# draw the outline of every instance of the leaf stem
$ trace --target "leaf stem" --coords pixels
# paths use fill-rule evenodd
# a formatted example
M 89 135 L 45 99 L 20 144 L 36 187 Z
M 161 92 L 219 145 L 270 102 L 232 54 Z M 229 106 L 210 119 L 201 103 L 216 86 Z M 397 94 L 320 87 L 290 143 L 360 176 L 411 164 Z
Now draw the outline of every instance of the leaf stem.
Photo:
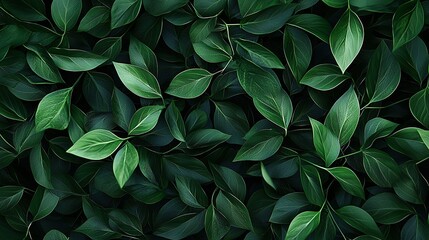
M 358 154 L 362 152 L 362 150 L 358 150 L 360 151 L 353 152 L 345 155 L 343 155 L 337 158 L 337 160 L 340 159 L 345 158 Z
M 307 160 L 300 157 L 298 158 L 303 161 L 316 167 L 317 168 L 321 169 L 326 171 L 327 169 L 327 168 L 320 166 L 312 162 Z

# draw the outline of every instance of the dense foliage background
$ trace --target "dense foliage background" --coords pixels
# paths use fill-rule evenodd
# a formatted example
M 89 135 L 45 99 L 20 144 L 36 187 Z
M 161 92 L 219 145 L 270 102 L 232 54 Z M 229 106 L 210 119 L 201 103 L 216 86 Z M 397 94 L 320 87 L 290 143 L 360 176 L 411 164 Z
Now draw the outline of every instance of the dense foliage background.
M 428 239 L 429 115 L 428 62 L 429 1 L 376 0 L 160 0 L 0 0 L 0 239 L 68 239 L 266 239 Z

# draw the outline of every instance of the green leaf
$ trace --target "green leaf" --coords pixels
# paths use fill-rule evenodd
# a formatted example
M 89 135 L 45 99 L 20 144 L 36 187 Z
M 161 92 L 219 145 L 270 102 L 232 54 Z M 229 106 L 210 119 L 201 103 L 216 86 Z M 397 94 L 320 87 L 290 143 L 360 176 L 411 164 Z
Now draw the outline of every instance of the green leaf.
M 22 153 L 24 151 L 28 149 L 30 149 L 40 144 L 42 137 L 43 139 L 44 132 L 37 132 L 35 128 L 35 124 L 34 121 L 26 121 L 28 122 L 24 122 L 17 127 L 14 133 L 13 138 L 13 144 L 18 153 Z
M 409 128 L 404 128 L 397 131 L 387 138 L 387 143 L 389 147 L 400 153 L 417 161 L 425 159 L 429 157 L 429 150 L 426 146 L 421 137 L 419 133 L 421 129 L 413 127 L 407 127 Z
M 43 218 L 44 218 L 53 212 L 59 201 L 59 197 L 57 196 L 49 190 L 45 189 L 42 187 L 38 187 L 30 203 L 29 210 L 33 216 L 33 221 L 37 221 Z
M 142 0 L 115 0 L 112 6 L 111 11 L 111 29 L 114 29 L 125 25 L 134 21 L 137 17 L 140 11 L 142 4 Z
M 130 60 L 131 64 L 138 66 L 147 70 L 148 70 L 155 75 L 156 75 L 158 71 L 158 67 L 157 58 L 155 54 L 148 46 L 141 42 L 136 38 L 131 36 L 130 40 L 129 51 Z
M 420 1 L 410 1 L 404 3 L 396 10 L 392 20 L 393 48 L 395 50 L 414 39 L 421 31 L 424 25 L 424 11 L 422 5 Z
M 154 129 L 160 117 L 160 115 L 164 107 L 159 105 L 153 105 L 151 106 L 146 106 L 141 108 L 136 111 L 130 121 L 130 124 L 128 129 L 128 133 L 131 135 L 139 135 L 147 133 L 153 129 Z
M 18 204 L 22 197 L 24 192 L 24 188 L 20 186 L 1 186 L 0 189 L 0 212 L 11 209 L 12 208 Z
M 321 123 L 314 119 L 310 118 L 310 121 L 313 132 L 313 143 L 316 150 L 320 157 L 325 161 L 325 165 L 328 167 L 336 160 L 339 154 L 340 150 L 340 146 L 339 139 L 325 126 Z
M 295 15 L 290 18 L 287 23 L 287 24 L 301 29 L 315 36 L 326 43 L 329 43 L 329 36 L 331 32 L 332 28 L 328 21 L 324 18 L 320 16 L 313 14 L 298 14 L 300 15 Z
M 224 133 L 231 135 L 231 139 L 228 139 L 228 143 L 235 144 L 244 144 L 244 138 L 243 140 L 244 135 L 248 132 L 249 128 L 249 123 L 246 115 L 244 111 L 238 106 L 232 103 L 224 102 L 215 102 L 215 110 L 213 118 L 214 123 L 214 127 Z
M 424 41 L 421 38 L 417 37 L 416 38 L 403 46 L 397 49 L 393 52 L 397 60 L 401 66 L 401 70 L 411 76 L 413 80 L 420 84 L 423 80 L 428 74 L 428 70 L 429 56 L 427 47 Z
M 120 52 L 122 47 L 122 37 L 108 37 L 98 41 L 95 45 L 93 49 L 94 53 L 98 54 L 98 55 L 112 59 L 116 58 Z
M 169 239 L 182 239 L 199 232 L 203 229 L 204 225 L 204 219 L 205 213 L 203 211 L 197 214 L 195 213 L 187 213 L 173 218 L 169 220 L 162 223 L 163 224 L 154 230 L 154 235 Z
M 288 65 L 293 75 L 297 81 L 300 81 L 305 73 L 310 64 L 312 56 L 312 45 L 310 40 L 306 34 L 301 30 L 295 28 L 287 26 L 284 30 L 283 42 L 283 46 L 284 54 L 286 58 Z
M 233 195 L 229 193 L 220 191 L 216 198 L 216 206 L 218 210 L 222 213 L 231 225 L 235 227 L 252 231 L 253 228 L 250 216 L 248 210 L 244 204 L 237 198 Z
M 175 138 L 180 141 L 185 142 L 186 132 L 185 124 L 181 114 L 179 110 L 174 102 L 171 102 L 169 106 L 167 108 L 165 114 L 165 119 L 169 128 L 170 131 L 174 138 Z
M 266 159 L 272 156 L 278 151 L 282 144 L 284 138 L 280 134 L 273 130 L 263 130 L 256 133 L 249 138 L 239 150 L 233 161 L 261 161 Z
M 95 216 L 97 217 L 92 217 L 88 219 L 74 231 L 84 234 L 92 239 L 105 239 L 120 238 L 122 234 L 116 232 L 109 227 L 108 223 L 106 223 L 101 217 Z
M 40 185 L 48 189 L 53 189 L 53 187 L 51 177 L 51 162 L 48 156 L 44 150 L 42 149 L 41 145 L 38 145 L 31 150 L 29 160 L 30 158 L 30 166 L 33 177 L 36 182 Z
M 348 1 L 346 0 L 322 0 L 325 4 L 331 7 L 336 8 L 342 8 L 346 6 L 347 6 Z
M 204 41 L 214 30 L 216 25 L 216 22 L 217 18 L 212 18 L 208 19 L 201 19 L 197 20 L 192 24 L 190 29 L 189 31 L 190 39 L 192 43 L 196 43 Z
M 186 204 L 191 207 L 196 208 L 200 208 L 204 209 L 205 208 L 209 205 L 207 196 L 200 184 L 197 182 L 188 178 L 182 177 L 176 177 L 176 187 L 179 194 L 180 199 Z
M 64 32 L 68 32 L 74 27 L 78 20 L 82 7 L 82 0 L 52 0 L 51 10 L 52 18 L 56 25 Z
M 286 22 L 291 16 L 294 10 L 294 5 L 283 5 L 275 6 L 262 10 L 256 14 L 248 16 L 242 19 L 240 23 L 241 28 L 247 32 L 257 35 L 260 35 L 272 33 L 278 30 L 283 27 Z
M 343 73 L 344 73 L 351 64 L 358 54 L 363 44 L 364 34 L 364 27 L 357 14 L 350 9 L 347 9 L 341 17 L 331 32 L 329 41 L 331 50 L 334 57 L 338 65 Z
M 395 91 L 399 84 L 401 77 L 401 71 L 400 66 L 387 46 L 383 40 L 375 51 L 371 58 L 368 66 L 368 70 L 365 83 L 369 99 L 369 103 L 381 101 L 385 99 L 391 95 Z
M 77 72 L 88 71 L 93 69 L 99 66 L 108 60 L 108 58 L 89 52 L 81 50 L 75 49 L 54 48 L 50 48 L 48 52 L 51 57 L 56 65 L 61 69 L 66 71 Z
M 413 209 L 400 199 L 396 195 L 392 193 L 380 193 L 368 199 L 362 207 L 362 208 L 372 216 L 376 222 L 383 224 L 388 224 L 386 225 L 394 224 L 399 222 L 405 218 L 413 212 Z
M 100 30 L 100 28 L 103 28 L 103 24 L 107 24 L 110 19 L 110 9 L 104 6 L 95 6 L 89 10 L 82 19 L 78 27 L 78 31 L 81 32 L 88 32 Z
M 180 98 L 187 99 L 191 99 L 196 98 L 202 95 L 208 88 L 210 83 L 213 76 L 211 73 L 204 69 L 198 68 L 189 69 L 182 72 L 175 76 L 165 92 L 170 95 Z
M 159 16 L 165 14 L 166 14 L 180 8 L 187 4 L 189 0 L 166 0 L 161 4 L 160 5 L 158 0 L 143 0 L 145 10 L 154 16 Z
M 122 147 L 116 154 L 113 161 L 113 172 L 118 183 L 121 188 L 123 188 L 125 184 L 131 176 L 137 167 L 139 163 L 139 158 L 138 153 L 134 145 L 127 141 Z
M 333 167 L 335 168 L 330 168 L 326 170 L 339 182 L 341 186 L 344 190 L 352 195 L 365 199 L 365 195 L 364 190 L 362 184 L 356 174 L 350 169 L 346 167 Z
M 57 230 L 53 229 L 54 230 L 50 230 L 44 237 L 43 240 L 68 240 L 68 237 L 67 237 L 61 232 Z
M 27 117 L 28 114 L 24 104 L 17 98 L 12 94 L 6 88 L 2 87 L 1 89 L 0 87 L 0 115 L 5 118 L 17 121 L 25 121 Z
M 429 237 L 429 227 L 427 223 L 423 222 L 419 216 L 417 215 L 412 216 L 414 217 L 409 218 L 409 219 L 404 225 L 402 228 L 401 235 L 401 239 L 408 240 L 414 239 L 417 240 L 424 240 L 428 235 Z
M 275 0 L 267 2 L 263 2 L 256 0 L 238 0 L 238 5 L 240 12 L 241 16 L 245 17 L 259 12 L 269 7 L 281 4 L 281 1 L 277 0 Z
M 103 129 L 96 129 L 85 134 L 67 150 L 67 154 L 68 153 L 84 158 L 92 160 L 100 160 L 106 158 L 115 152 L 119 147 L 124 140 L 111 132 L 107 130 Z
M 193 131 L 186 136 L 186 143 L 188 147 L 189 148 L 193 149 L 194 148 L 201 148 L 215 146 L 224 142 L 228 140 L 231 136 L 215 129 L 199 129 L 201 130 L 197 130 Z
M 271 68 L 284 69 L 283 65 L 279 58 L 272 52 L 268 49 L 258 43 L 243 39 L 239 39 L 235 41 L 238 45 L 237 50 L 243 57 L 252 62 L 262 67 Z
M 214 16 L 220 13 L 224 8 L 227 3 L 227 0 L 218 0 L 212 1 L 198 0 L 194 0 L 194 6 L 199 15 L 206 17 Z
M 285 195 L 278 199 L 275 205 L 269 220 L 270 222 L 278 224 L 289 224 L 297 214 L 304 210 L 306 210 L 312 205 L 307 199 L 305 194 L 300 192 L 294 192 Z
M 36 130 L 41 131 L 51 128 L 52 129 L 63 130 L 67 128 L 69 124 L 70 118 L 70 105 L 73 88 L 66 88 L 50 93 L 43 98 L 40 102 L 37 108 L 35 116 Z
M 277 185 L 276 184 L 271 177 L 268 172 L 264 164 L 263 163 L 262 161 L 260 164 L 261 169 L 259 170 L 261 170 L 261 174 L 265 182 L 274 189 L 277 189 Z
M 309 202 L 315 205 L 322 206 L 325 200 L 325 194 L 321 180 L 321 179 L 320 175 L 318 171 L 315 167 L 308 165 L 301 165 L 300 172 L 300 176 L 301 182 L 305 195 Z
M 395 128 L 399 125 L 395 123 L 385 119 L 377 117 L 370 120 L 366 123 L 364 131 L 364 135 L 363 139 L 364 143 L 362 147 L 367 148 L 371 146 L 376 139 L 382 138 L 387 136 L 391 134 L 395 129 Z
M 294 218 L 289 226 L 289 227 L 286 234 L 285 240 L 290 240 L 294 239 L 299 240 L 305 240 L 317 227 L 320 223 L 320 212 L 310 211 L 306 211 L 299 214 Z
M 194 42 L 192 45 L 196 54 L 200 57 L 205 61 L 211 63 L 219 63 L 226 62 L 232 59 L 232 50 L 229 44 L 225 41 L 220 33 L 213 32 L 203 40 L 199 42 Z
M 322 91 L 326 91 L 331 90 L 338 86 L 346 80 L 350 78 L 350 76 L 342 74 L 341 70 L 335 65 L 331 64 L 320 64 L 310 69 L 301 79 L 299 83 L 305 85 L 309 86 L 315 89 Z
M 40 77 L 50 82 L 55 83 L 63 83 L 64 81 L 58 69 L 53 61 L 45 49 L 38 45 L 28 45 L 24 46 L 29 50 L 31 50 L 27 52 L 27 62 L 33 72 Z
M 121 127 L 122 129 L 127 130 L 130 122 L 133 115 L 136 110 L 134 104 L 130 98 L 118 89 L 114 88 L 112 95 L 112 107 L 113 121 Z
M 363 151 L 363 164 L 366 172 L 371 180 L 379 186 L 384 187 L 393 187 L 394 184 L 400 180 L 400 169 L 398 165 L 392 157 L 386 153 L 382 151 L 375 149 L 367 149 Z
M 42 21 L 46 20 L 46 16 L 45 5 L 43 1 L 41 0 L 32 0 L 34 1 L 23 0 L 11 1 L 3 0 L 2 3 L 4 8 L 8 11 L 14 16 L 20 19 L 20 20 L 32 22 L 35 21 Z
M 353 87 L 350 87 L 334 104 L 328 113 L 326 117 L 325 122 L 326 127 L 330 129 L 335 136 L 337 136 L 341 145 L 345 145 L 348 141 L 349 142 L 355 131 L 357 127 L 359 120 L 360 114 L 360 110 L 359 101 Z
M 397 195 L 402 199 L 408 202 L 415 204 L 424 204 L 427 194 L 427 189 L 425 188 L 426 182 L 422 176 L 420 171 L 414 163 L 409 161 L 401 165 L 400 168 L 402 171 L 400 181 L 397 181 L 394 185 L 394 190 Z
M 213 177 L 215 183 L 217 187 L 224 191 L 232 194 L 242 201 L 244 201 L 246 194 L 246 184 L 242 176 L 233 170 L 227 167 L 211 164 L 210 167 Z
M 212 205 L 210 205 L 207 209 L 205 216 L 205 227 L 206 235 L 209 240 L 214 240 L 221 239 L 227 234 L 230 229 L 230 225 L 223 215 Z
M 356 206 L 351 205 L 349 206 L 345 206 L 339 209 L 335 210 L 336 214 L 344 221 L 351 226 L 356 229 L 363 233 L 373 236 L 382 237 L 382 233 L 381 232 L 374 220 L 366 211 Z
M 174 155 L 167 155 L 163 156 L 163 166 L 166 171 L 170 175 L 170 179 L 174 180 L 176 176 L 182 176 L 190 178 L 197 181 L 201 183 L 205 183 L 211 181 L 212 177 L 210 173 L 204 163 L 198 159 L 188 155 L 182 154 L 176 154 Z
M 410 99 L 409 102 L 409 107 L 415 119 L 421 123 L 425 128 L 429 128 L 429 108 L 427 103 L 429 103 L 429 88 L 424 88 L 426 89 L 421 90 L 413 95 Z
M 149 99 L 153 99 L 162 98 L 160 87 L 158 82 L 154 75 L 147 70 L 146 69 L 129 64 L 114 62 L 114 65 L 119 77 L 122 82 L 131 92 L 140 97 Z
M 109 212 L 109 218 L 114 221 L 123 232 L 130 235 L 135 236 L 142 236 L 143 234 L 142 225 L 138 217 L 123 210 L 117 209 L 115 209 Z

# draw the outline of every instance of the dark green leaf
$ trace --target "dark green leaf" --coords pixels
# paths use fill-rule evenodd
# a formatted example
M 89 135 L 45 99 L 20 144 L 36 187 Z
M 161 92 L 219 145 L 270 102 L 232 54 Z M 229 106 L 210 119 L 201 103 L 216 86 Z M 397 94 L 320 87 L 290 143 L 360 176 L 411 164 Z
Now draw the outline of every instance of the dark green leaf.
M 112 6 L 111 13 L 111 27 L 112 29 L 120 27 L 129 23 L 130 23 L 136 19 L 140 11 L 142 4 L 142 0 L 116 0 Z
M 368 199 L 362 207 L 362 208 L 372 216 L 376 222 L 383 224 L 394 224 L 401 221 L 413 212 L 413 209 L 400 199 L 396 195 L 392 193 L 380 193 Z
M 279 60 L 277 56 L 268 49 L 258 43 L 242 39 L 235 41 L 238 45 L 237 51 L 244 53 L 239 53 L 248 60 L 262 67 L 283 69 L 284 67 L 280 60 Z
M 19 186 L 1 186 L 0 189 L 0 212 L 11 209 L 12 208 L 16 205 L 18 204 L 22 197 L 24 192 L 24 188 Z
M 300 83 L 321 91 L 326 91 L 331 90 L 350 78 L 349 76 L 342 74 L 340 69 L 336 66 L 332 64 L 321 64 L 312 68 L 301 78 Z
M 346 167 L 333 167 L 335 168 L 330 168 L 326 170 L 339 182 L 341 186 L 344 190 L 352 195 L 365 199 L 365 196 L 363 187 L 359 179 L 355 173 L 350 169 Z
M 307 35 L 302 31 L 293 27 L 286 27 L 284 31 L 283 44 L 284 53 L 289 67 L 293 75 L 297 81 L 300 81 L 308 68 L 312 57 L 312 47 L 311 42 Z
M 89 52 L 81 50 L 75 49 L 51 48 L 48 52 L 52 58 L 57 67 L 63 70 L 68 71 L 75 72 L 88 71 L 93 69 L 99 66 L 108 60 L 108 58 Z
M 299 28 L 312 34 L 320 39 L 326 43 L 329 43 L 329 36 L 332 29 L 332 28 L 328 21 L 324 18 L 314 14 L 301 14 L 299 15 L 295 15 L 290 18 L 287 23 L 289 25 Z
M 207 209 L 205 217 L 205 229 L 207 237 L 210 240 L 214 240 L 221 239 L 226 235 L 230 228 L 230 225 L 223 215 L 212 205 L 210 205 Z
M 419 34 L 423 27 L 424 23 L 424 11 L 422 5 L 420 1 L 410 1 L 400 5 L 398 9 L 396 10 L 392 20 L 392 24 L 393 42 L 394 49 L 397 49 L 415 38 Z
M 82 7 L 82 0 L 52 0 L 51 10 L 52 18 L 57 26 L 64 32 L 68 32 L 74 27 L 78 20 Z
M 366 211 L 356 206 L 351 205 L 349 206 L 345 206 L 339 209 L 335 210 L 338 216 L 349 225 L 363 233 L 373 236 L 382 237 L 382 233 L 373 219 Z
M 277 152 L 283 142 L 283 138 L 280 134 L 273 130 L 263 130 L 256 133 L 249 138 L 240 149 L 234 159 L 234 161 L 260 161 L 264 160 L 273 155 Z
M 396 182 L 400 180 L 400 169 L 398 165 L 393 158 L 386 153 L 382 151 L 375 149 L 367 149 L 363 151 L 363 164 L 366 172 L 371 180 L 378 185 L 382 187 L 392 187 Z
M 225 192 L 220 191 L 216 199 L 216 205 L 217 209 L 221 212 L 232 226 L 248 230 L 253 230 L 252 224 L 248 210 L 244 204 L 237 198 L 233 195 Z
M 176 187 L 178 191 L 180 199 L 186 204 L 194 208 L 200 208 L 205 209 L 208 205 L 208 201 L 206 193 L 204 191 L 199 183 L 190 179 L 182 177 L 176 177 Z

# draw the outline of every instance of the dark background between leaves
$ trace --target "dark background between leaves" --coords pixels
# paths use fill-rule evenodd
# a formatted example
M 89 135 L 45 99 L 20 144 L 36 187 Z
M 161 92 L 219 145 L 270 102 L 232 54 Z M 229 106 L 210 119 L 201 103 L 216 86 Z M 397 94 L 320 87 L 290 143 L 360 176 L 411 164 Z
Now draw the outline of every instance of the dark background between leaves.
M 172 79 L 187 68 L 202 68 L 214 73 L 224 68 L 227 62 L 211 63 L 203 60 L 194 50 L 189 37 L 189 29 L 198 18 L 191 0 L 174 10 L 177 18 L 187 12 L 192 20 L 181 26 L 175 26 L 172 12 L 156 16 L 146 13 L 144 0 L 136 20 L 107 32 L 102 37 L 93 36 L 93 32 L 78 31 L 78 27 L 85 14 L 94 6 L 112 7 L 113 0 L 84 1 L 76 25 L 65 34 L 61 47 L 92 52 L 95 44 L 101 39 L 108 37 L 121 37 L 120 52 L 111 56 L 105 63 L 90 71 L 105 73 L 111 77 L 113 85 L 129 97 L 137 108 L 148 105 L 162 104 L 159 100 L 142 99 L 130 92 L 119 79 L 112 62 L 129 63 L 129 44 L 131 35 L 150 47 L 156 55 L 158 68 L 157 78 L 167 107 L 173 100 L 181 111 L 181 115 L 185 120 L 193 110 L 200 109 L 207 113 L 208 121 L 201 128 L 214 129 L 215 102 L 234 104 L 243 110 L 251 130 L 271 129 L 284 137 L 282 148 L 267 159 L 232 162 L 242 144 L 223 142 L 208 149 L 190 150 L 184 145 L 167 154 L 162 154 L 177 146 L 179 141 L 174 139 L 165 123 L 164 109 L 157 126 L 149 134 L 161 130 L 161 134 L 149 138 L 147 134 L 133 138 L 129 141 L 140 150 L 146 148 L 161 153 L 147 156 L 140 155 L 140 164 L 122 191 L 112 172 L 113 155 L 101 161 L 90 161 L 64 152 L 73 145 L 67 130 L 48 129 L 25 150 L 19 151 L 21 139 L 15 139 L 24 124 L 34 122 L 36 109 L 43 95 L 72 86 L 83 73 L 59 70 L 65 82 L 54 84 L 39 78 L 42 84 L 26 83 L 42 92 L 37 99 L 26 99 L 17 92 L 15 84 L 25 80 L 13 78 L 20 74 L 26 77 L 38 78 L 29 67 L 25 58 L 16 60 L 25 64 L 19 70 L 5 65 L 5 61 L 0 61 L 1 92 L 13 93 L 12 111 L 19 104 L 24 105 L 27 113 L 25 119 L 15 120 L 5 116 L 4 104 L 8 99 L 2 98 L 0 113 L 0 133 L 2 137 L 0 159 L 0 186 L 20 186 L 25 188 L 22 197 L 13 200 L 13 206 L 5 209 L 8 193 L 0 187 L 0 234 L 8 239 L 42 239 L 51 229 L 57 229 L 72 239 L 116 239 L 119 235 L 124 239 L 161 239 L 168 234 L 169 238 L 206 239 L 208 231 L 213 238 L 222 237 L 226 239 L 283 239 L 291 229 L 288 224 L 302 211 L 319 211 L 320 207 L 307 201 L 317 188 L 318 184 L 303 186 L 301 166 L 312 167 L 307 161 L 324 167 L 324 162 L 317 154 L 313 145 L 312 132 L 308 117 L 323 121 L 334 103 L 353 85 L 362 107 L 369 101 L 361 96 L 366 92 L 365 79 L 369 60 L 383 39 L 392 51 L 392 17 L 398 7 L 408 1 L 394 0 L 382 0 L 377 7 L 365 9 L 355 1 L 351 1 L 351 9 L 357 13 L 364 26 L 363 47 L 346 72 L 352 77 L 330 91 L 318 91 L 299 83 L 293 76 L 284 55 L 283 34 L 289 20 L 279 23 L 279 29 L 271 33 L 257 35 L 246 32 L 238 26 L 229 26 L 230 38 L 254 41 L 271 50 L 282 62 L 285 68 L 273 70 L 291 99 L 295 115 L 284 136 L 284 129 L 267 120 L 254 106 L 252 99 L 241 87 L 237 77 L 233 81 L 237 95 L 214 98 L 212 87 L 196 98 L 187 100 L 164 93 Z M 426 239 L 429 235 L 427 196 L 429 163 L 412 155 L 403 154 L 388 145 L 388 136 L 376 140 L 372 147 L 385 152 L 394 159 L 401 177 L 390 184 L 412 179 L 407 197 L 397 193 L 399 187 L 378 187 L 363 167 L 362 153 L 340 158 L 361 149 L 365 124 L 372 118 L 381 117 L 399 125 L 387 135 L 409 126 L 427 130 L 427 120 L 415 118 L 411 112 L 408 99 L 426 87 L 429 56 L 427 50 L 413 56 L 427 63 L 420 79 L 415 79 L 407 72 L 416 66 L 401 64 L 401 82 L 391 96 L 362 110 L 357 128 L 348 144 L 343 145 L 340 157 L 332 166 L 346 166 L 357 175 L 365 191 L 365 199 L 350 195 L 327 171 L 313 167 L 321 177 L 320 187 L 325 191 L 329 205 L 323 205 L 320 223 L 315 229 L 305 228 L 298 240 L 310 235 L 309 239 L 340 239 L 344 238 L 376 239 L 369 219 L 373 217 L 382 234 L 381 239 Z M 231 212 L 246 220 L 248 211 L 254 232 L 239 227 L 225 212 L 215 211 L 222 220 L 216 223 L 227 229 L 216 233 L 210 232 L 211 223 L 196 217 L 175 222 L 168 221 L 185 214 L 204 216 L 208 205 L 203 210 L 187 206 L 179 197 L 175 178 L 165 165 L 164 155 L 173 155 L 182 152 L 188 156 L 196 156 L 218 182 L 210 181 L 201 184 L 210 205 L 217 207 L 216 197 L 222 192 L 237 196 L 237 191 L 245 191 L 245 198 L 241 200 L 246 207 L 240 216 L 238 206 L 232 206 Z M 108 129 L 120 137 L 127 137 L 128 133 L 113 120 L 112 111 L 101 111 L 92 107 L 93 101 L 103 101 L 83 92 L 84 74 L 73 90 L 71 103 L 86 114 L 85 132 L 99 128 Z M 393 223 L 384 223 L 370 212 L 371 217 L 351 224 L 334 211 L 350 205 L 365 209 L 364 204 L 369 199 L 384 192 L 391 193 L 390 198 L 398 202 L 397 208 L 386 213 L 403 217 Z M 307 6 L 292 15 L 310 13 L 323 17 L 333 28 L 348 6 L 336 8 L 327 5 L 348 2 L 339 0 L 249 1 L 240 2 L 260 2 L 261 6 L 273 2 L 283 5 Z M 13 0 L 1 0 L 0 5 L 0 28 L 15 24 L 31 32 L 39 31 L 20 18 L 18 6 L 29 6 L 42 1 L 19 0 L 12 10 L 7 8 Z M 49 192 L 59 197 L 59 203 L 47 215 L 35 222 L 29 208 L 36 190 Z M 225 43 L 229 44 L 224 23 L 240 23 L 240 9 L 236 0 L 224 0 L 225 5 L 220 8 L 215 31 L 220 33 Z M 336 64 L 329 45 L 308 32 L 302 31 L 311 40 L 312 56 L 307 71 L 319 64 L 326 63 Z M 18 40 L 20 32 L 0 35 L 1 49 L 9 48 L 9 52 L 26 54 L 29 50 L 22 45 L 38 43 Z M 62 32 L 51 18 L 51 1 L 44 1 L 47 20 L 33 22 L 59 33 L 52 42 L 43 46 L 45 50 L 59 45 Z M 50 163 L 39 169 L 30 166 L 30 151 L 39 145 L 46 151 Z M 215 74 L 211 81 L 211 85 L 225 73 L 236 71 L 245 56 L 238 53 L 236 43 L 232 42 L 235 53 L 225 71 Z M 51 173 L 55 188 L 48 190 L 38 184 L 34 173 L 42 171 L 46 174 L 47 168 Z M 72 181 L 84 181 L 75 175 L 80 166 L 91 162 L 93 169 L 88 169 L 88 184 L 78 187 Z M 424 9 L 424 26 L 418 35 L 427 46 L 429 1 L 421 1 Z M 289 199 L 291 193 L 299 193 L 300 198 L 295 203 L 304 207 L 282 212 L 278 209 L 289 205 L 281 201 Z M 144 184 L 145 189 L 154 190 L 154 195 L 144 191 L 139 198 L 129 193 L 132 184 Z M 142 15 L 156 22 L 164 21 L 162 28 L 157 25 L 149 32 L 145 31 L 148 21 L 141 21 Z M 142 161 L 149 162 L 156 179 L 154 186 L 147 176 Z M 219 176 L 210 164 L 237 172 Z M 262 160 L 269 173 L 280 177 L 262 177 L 260 164 Z M 111 214 L 114 209 L 130 219 L 113 218 Z M 407 177 L 404 165 L 407 161 L 414 171 Z M 190 180 L 195 173 L 188 168 L 184 175 Z M 420 108 L 428 108 L 429 101 L 419 101 Z M 139 227 L 144 235 L 123 226 Z M 89 223 L 90 229 L 82 229 L 89 218 L 96 222 Z M 189 228 L 184 230 L 185 220 L 194 228 L 195 234 Z M 219 183 L 222 179 L 234 181 L 225 185 Z M 64 183 L 59 176 L 67 176 L 69 182 Z M 381 208 L 389 199 L 377 202 Z M 420 152 L 425 158 L 429 157 L 429 152 Z M 410 152 L 419 155 L 410 144 Z M 45 239 L 62 239 L 52 235 Z M 182 156 L 185 170 L 187 158 Z M 240 177 L 245 180 L 245 186 L 241 185 Z M 96 232 L 107 234 L 101 238 Z M 413 44 L 414 40 L 401 47 Z M 12 61 L 11 66 L 20 65 Z M 226 121 L 222 125 L 232 124 Z M 181 2 L 172 0 L 164 2 Z

